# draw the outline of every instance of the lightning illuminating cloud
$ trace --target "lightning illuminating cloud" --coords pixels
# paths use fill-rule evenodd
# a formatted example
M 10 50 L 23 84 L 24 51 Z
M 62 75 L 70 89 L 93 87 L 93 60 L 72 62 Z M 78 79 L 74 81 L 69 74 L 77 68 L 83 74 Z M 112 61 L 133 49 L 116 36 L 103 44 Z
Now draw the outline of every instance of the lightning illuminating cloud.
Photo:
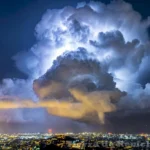
M 35 29 L 36 33 L 37 42 L 29 51 L 17 54 L 13 59 L 16 61 L 16 65 L 20 70 L 28 75 L 28 80 L 20 80 L 4 79 L 1 86 L 0 95 L 3 96 L 16 96 L 20 99 L 29 99 L 38 102 L 44 103 L 48 100 L 50 104 L 54 99 L 61 102 L 63 98 L 68 109 L 65 112 L 60 105 L 55 107 L 56 110 L 52 109 L 48 109 L 49 113 L 54 115 L 78 119 L 83 118 L 92 111 L 96 111 L 99 116 L 100 122 L 104 123 L 105 117 L 105 113 L 120 110 L 120 109 L 137 108 L 142 109 L 149 106 L 150 78 L 148 77 L 150 74 L 149 64 L 150 58 L 150 45 L 147 30 L 150 24 L 150 19 L 143 20 L 141 16 L 138 12 L 134 11 L 131 5 L 121 0 L 117 1 L 112 1 L 110 4 L 106 5 L 100 2 L 79 3 L 76 8 L 69 6 L 61 9 L 47 10 Z M 77 101 L 81 103 L 80 115 L 66 104 L 70 104 L 74 105 Z M 73 89 L 79 92 L 69 92 Z M 98 104 L 96 107 L 92 106 L 96 103 Z

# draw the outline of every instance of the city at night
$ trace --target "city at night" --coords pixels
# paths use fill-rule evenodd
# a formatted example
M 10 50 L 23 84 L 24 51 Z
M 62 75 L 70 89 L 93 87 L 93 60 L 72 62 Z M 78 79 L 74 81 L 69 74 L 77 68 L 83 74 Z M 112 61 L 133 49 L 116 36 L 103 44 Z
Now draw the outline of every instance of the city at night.
M 0 150 L 65 150 L 69 149 L 78 150 L 150 150 L 150 66 L 150 0 L 61 0 L 0 0 L 0 106 Z

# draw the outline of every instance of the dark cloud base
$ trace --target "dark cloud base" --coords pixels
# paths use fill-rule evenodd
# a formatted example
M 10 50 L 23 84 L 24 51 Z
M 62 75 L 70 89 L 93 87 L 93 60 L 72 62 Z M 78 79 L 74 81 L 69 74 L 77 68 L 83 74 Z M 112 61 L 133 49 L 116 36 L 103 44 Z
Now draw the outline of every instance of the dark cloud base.
M 79 124 L 75 122 L 67 125 L 65 122 L 61 124 L 59 121 L 53 126 L 50 124 L 51 120 L 47 120 L 47 122 L 35 123 L 0 123 L 0 132 L 3 133 L 22 133 L 29 132 L 33 133 L 35 132 L 46 133 L 50 127 L 53 131 L 54 132 L 76 132 L 74 133 L 81 132 L 87 132 L 85 131 L 94 132 L 99 132 L 106 133 L 104 132 L 121 133 L 129 133 L 133 134 L 142 133 L 150 133 L 149 126 L 150 126 L 149 115 L 150 117 L 150 112 L 142 112 L 144 113 L 140 113 L 132 115 L 117 117 L 119 116 L 112 117 L 110 118 L 109 116 L 109 122 L 105 122 L 107 123 L 105 125 L 95 124 L 90 122 L 86 127 L 84 127 Z

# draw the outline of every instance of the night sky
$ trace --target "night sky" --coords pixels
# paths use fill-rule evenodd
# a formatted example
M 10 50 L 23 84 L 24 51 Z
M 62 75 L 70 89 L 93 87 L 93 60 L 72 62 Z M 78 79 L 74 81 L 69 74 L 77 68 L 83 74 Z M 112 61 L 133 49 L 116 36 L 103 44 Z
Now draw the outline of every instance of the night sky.
M 18 129 L 26 128 L 25 131 L 32 131 L 36 122 L 37 124 L 37 130 L 41 128 L 41 123 L 43 123 L 44 132 L 50 126 L 59 128 L 62 122 L 62 128 L 68 125 L 68 128 L 77 129 L 80 125 L 81 129 L 95 129 L 93 124 L 99 127 L 103 127 L 107 130 L 118 132 L 127 131 L 135 133 L 144 131 L 149 132 L 150 121 L 147 119 L 150 115 L 150 71 L 149 67 L 150 57 L 150 35 L 150 26 L 150 18 L 147 19 L 150 14 L 150 0 L 123 0 L 132 4 L 132 7 L 123 1 L 119 1 L 109 4 L 111 0 L 98 0 L 108 5 L 99 4 L 97 8 L 97 3 L 86 0 L 87 5 L 81 4 L 76 10 L 77 3 L 84 1 L 82 0 L 0 0 L 0 90 L 0 100 L 7 99 L 10 105 L 6 110 L 1 109 L 4 105 L 0 105 L 0 133 L 6 122 L 6 132 L 10 128 L 9 124 L 15 124 L 10 130 L 18 124 Z M 55 99 L 54 104 L 58 100 L 65 100 L 64 105 L 59 104 L 55 106 L 62 114 L 44 105 L 44 108 L 28 107 L 18 107 L 14 109 L 9 108 L 15 107 L 10 100 L 16 100 L 16 96 L 19 101 L 23 102 L 27 100 L 34 101 L 40 100 L 43 103 L 48 101 L 51 105 L 51 100 Z M 77 112 L 72 106 L 78 106 L 77 100 L 83 106 Z M 29 130 L 25 123 L 34 125 Z M 52 11 L 47 9 L 59 9 Z M 68 102 L 72 104 L 70 108 Z M 87 101 L 92 102 L 88 105 Z
M 45 12 L 48 9 L 61 8 L 68 5 L 72 6 L 76 6 L 77 2 L 82 2 L 82 0 L 59 0 L 55 1 L 51 0 L 21 0 L 23 1 L 17 0 L 1 0 L 0 3 L 0 34 L 1 32 L 0 41 L 0 74 L 0 79 L 7 78 L 26 78 L 26 76 L 17 69 L 16 68 L 14 61 L 12 60 L 12 56 L 21 51 L 30 49 L 31 47 L 36 41 L 34 34 L 34 29 L 36 25 L 40 20 L 42 16 Z M 132 4 L 134 9 L 141 13 L 143 17 L 144 18 L 145 18 L 150 15 L 149 7 L 150 5 L 150 1 L 148 0 L 125 0 L 128 2 Z M 110 0 L 101 0 L 101 2 L 106 3 L 110 2 Z

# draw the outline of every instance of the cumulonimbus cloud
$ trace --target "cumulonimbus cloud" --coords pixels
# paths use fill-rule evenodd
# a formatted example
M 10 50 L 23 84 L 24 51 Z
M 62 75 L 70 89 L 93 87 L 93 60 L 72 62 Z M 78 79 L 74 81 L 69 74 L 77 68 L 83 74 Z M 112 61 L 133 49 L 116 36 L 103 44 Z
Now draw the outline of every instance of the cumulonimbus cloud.
M 34 101 L 50 101 L 50 99 L 55 99 L 61 102 L 62 99 L 65 99 L 66 103 L 74 103 L 77 101 L 81 103 L 84 111 L 81 114 L 89 113 L 88 104 L 92 111 L 94 101 L 100 104 L 96 108 L 96 112 L 100 112 L 100 121 L 104 122 L 104 118 L 106 112 L 116 111 L 121 109 L 136 108 L 142 109 L 149 106 L 148 102 L 150 97 L 149 92 L 150 73 L 148 64 L 150 56 L 150 45 L 147 30 L 150 24 L 150 19 L 143 20 L 140 14 L 133 9 L 131 4 L 127 3 L 122 0 L 117 1 L 112 1 L 110 4 L 106 5 L 100 2 L 79 3 L 76 8 L 68 6 L 61 9 L 47 10 L 41 20 L 35 28 L 36 32 L 37 42 L 29 51 L 18 54 L 12 58 L 16 61 L 16 66 L 29 77 L 26 81 L 22 80 L 4 79 L 0 92 L 1 96 L 7 95 L 10 96 L 16 96 L 22 99 L 34 99 Z M 58 106 L 59 111 L 57 113 L 52 109 L 47 110 L 52 114 L 65 117 L 69 117 L 66 112 L 72 112 L 72 119 L 77 112 L 73 113 L 71 109 L 61 112 Z M 104 97 L 101 99 L 101 94 L 105 91 Z M 69 91 L 74 88 L 77 93 Z M 114 95 L 118 95 L 113 97 L 109 94 L 110 92 Z M 82 115 L 75 118 L 79 119 Z M 86 99 L 86 103 L 82 102 Z M 22 88 L 17 88 L 22 85 Z M 82 97 L 82 93 L 85 97 Z

